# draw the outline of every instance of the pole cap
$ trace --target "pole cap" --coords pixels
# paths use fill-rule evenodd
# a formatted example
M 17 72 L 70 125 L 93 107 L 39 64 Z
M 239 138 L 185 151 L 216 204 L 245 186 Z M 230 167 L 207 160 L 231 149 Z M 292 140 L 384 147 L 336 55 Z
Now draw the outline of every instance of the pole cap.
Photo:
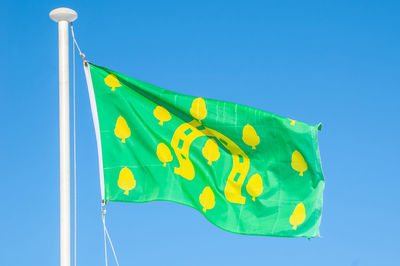
M 59 8 L 52 10 L 49 14 L 49 16 L 53 21 L 58 22 L 63 21 L 72 22 L 76 20 L 78 16 L 76 12 L 77 11 L 71 10 L 73 9 L 66 8 L 62 7 L 64 8 Z

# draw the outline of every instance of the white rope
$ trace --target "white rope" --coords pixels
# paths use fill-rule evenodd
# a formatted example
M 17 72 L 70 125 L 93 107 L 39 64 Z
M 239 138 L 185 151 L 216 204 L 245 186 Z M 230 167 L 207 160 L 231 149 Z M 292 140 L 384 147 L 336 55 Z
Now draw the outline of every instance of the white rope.
M 72 22 L 70 25 L 71 25 L 71 32 L 73 40 L 73 41 L 79 52 L 81 57 L 82 57 L 83 61 L 85 56 L 83 53 L 82 53 L 77 42 L 75 38 L 73 26 Z
M 77 232 L 76 227 L 77 229 L 77 213 L 76 211 L 77 207 L 76 201 L 77 203 L 76 176 L 76 132 L 75 128 L 76 122 L 75 95 L 76 91 L 75 86 L 75 45 L 79 52 L 79 53 L 85 63 L 85 55 L 81 51 L 75 37 L 72 23 L 70 24 L 71 32 L 74 44 L 73 49 L 73 129 L 74 141 L 73 146 L 74 160 L 73 165 L 74 163 L 74 204 L 75 202 L 74 209 L 75 213 L 74 215 L 75 219 L 74 232 L 74 256 L 75 266 L 76 266 L 76 252 Z M 104 233 L 104 237 L 105 259 L 105 265 L 108 266 L 107 251 L 107 238 L 110 244 L 117 266 L 119 265 L 115 250 L 106 226 L 105 217 L 106 211 L 104 202 L 102 205 L 102 218 Z
M 107 237 L 112 250 L 117 266 L 119 266 L 119 265 L 115 250 L 106 226 L 105 217 L 106 211 L 103 207 L 102 214 L 102 220 L 104 228 L 104 238 L 105 238 L 106 235 Z M 105 241 L 105 248 L 106 262 L 106 266 L 107 266 L 107 250 L 106 239 L 103 240 Z
M 102 213 L 103 228 L 104 238 L 104 247 L 105 261 L 105 265 L 108 266 L 108 262 L 107 247 L 106 233 L 105 224 L 105 220 L 104 213 Z
M 76 69 L 75 64 L 76 66 L 75 51 L 75 47 L 73 44 L 73 164 L 74 186 L 74 265 L 76 266 L 77 264 L 77 188 L 76 167 L 76 80 L 75 75 Z M 76 43 L 74 36 L 72 22 L 71 24 L 71 30 L 74 42 Z

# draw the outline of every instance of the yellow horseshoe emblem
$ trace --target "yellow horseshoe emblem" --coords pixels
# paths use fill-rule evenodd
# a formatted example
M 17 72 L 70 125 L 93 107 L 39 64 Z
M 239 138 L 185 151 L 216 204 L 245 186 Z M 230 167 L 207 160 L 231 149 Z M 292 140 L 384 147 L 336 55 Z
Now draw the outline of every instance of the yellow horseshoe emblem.
M 224 191 L 225 196 L 228 201 L 232 203 L 245 204 L 246 198 L 241 195 L 241 189 L 247 175 L 250 165 L 250 161 L 248 157 L 240 147 L 227 137 L 219 132 L 204 126 L 197 120 L 194 120 L 188 123 L 185 123 L 178 127 L 174 133 L 171 141 L 171 145 L 178 159 L 180 166 L 175 168 L 173 172 L 191 181 L 195 176 L 195 171 L 192 163 L 189 157 L 189 150 L 192 143 L 196 138 L 204 136 L 215 136 L 223 146 L 232 153 L 233 166 L 228 178 Z

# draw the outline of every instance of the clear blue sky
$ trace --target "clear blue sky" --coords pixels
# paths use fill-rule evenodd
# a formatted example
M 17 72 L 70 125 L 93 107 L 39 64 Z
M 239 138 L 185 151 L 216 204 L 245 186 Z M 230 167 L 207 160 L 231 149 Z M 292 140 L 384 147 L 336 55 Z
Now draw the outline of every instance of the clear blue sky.
M 108 224 L 122 265 L 305 265 L 310 266 L 333 265 L 398 265 L 400 226 L 399 175 L 400 129 L 400 25 L 399 21 L 400 5 L 398 1 L 108 1 L 6 1 L 2 2 L 0 21 L 1 43 L 0 84 L 0 165 L 1 171 L 0 258 L 0 265 L 57 265 L 59 260 L 58 65 L 57 25 L 47 17 L 52 8 L 67 6 L 80 13 L 75 25 L 76 36 L 83 51 L 92 62 L 159 86 L 182 93 L 240 103 L 310 123 L 323 122 L 323 129 L 319 136 L 322 161 L 326 182 L 320 238 L 310 240 L 244 236 L 228 233 L 214 226 L 193 209 L 169 202 L 156 202 L 143 204 L 111 203 L 108 207 Z M 104 265 L 102 224 L 100 218 L 100 197 L 96 143 L 83 69 L 79 61 L 77 72 L 78 250 L 78 265 Z

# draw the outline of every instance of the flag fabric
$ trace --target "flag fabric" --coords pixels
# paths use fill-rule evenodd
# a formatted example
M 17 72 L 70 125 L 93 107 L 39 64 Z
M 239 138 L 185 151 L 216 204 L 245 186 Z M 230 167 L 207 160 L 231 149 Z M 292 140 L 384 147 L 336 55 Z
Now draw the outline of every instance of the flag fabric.
M 233 103 L 184 95 L 157 87 L 85 61 L 85 69 L 98 147 L 100 172 L 101 194 L 104 202 L 129 202 L 140 203 L 154 201 L 170 201 L 189 206 L 199 211 L 213 224 L 227 231 L 241 234 L 309 238 L 319 236 L 324 182 L 318 146 L 317 135 L 320 125 L 311 125 L 253 108 Z

